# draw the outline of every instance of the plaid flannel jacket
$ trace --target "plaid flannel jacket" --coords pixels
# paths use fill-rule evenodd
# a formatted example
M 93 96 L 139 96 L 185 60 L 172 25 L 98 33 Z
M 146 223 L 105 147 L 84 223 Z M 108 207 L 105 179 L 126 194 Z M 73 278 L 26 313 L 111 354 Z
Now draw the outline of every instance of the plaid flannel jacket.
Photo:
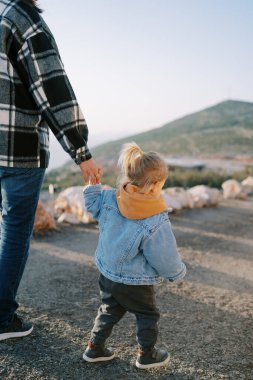
M 49 126 L 65 151 L 78 163 L 92 158 L 87 146 L 88 132 L 87 126 L 63 67 L 55 41 L 49 29 L 36 8 L 28 5 L 19 0 L 10 1 L 6 0 L 0 0 L 0 166 L 9 167 L 47 167 L 49 159 Z

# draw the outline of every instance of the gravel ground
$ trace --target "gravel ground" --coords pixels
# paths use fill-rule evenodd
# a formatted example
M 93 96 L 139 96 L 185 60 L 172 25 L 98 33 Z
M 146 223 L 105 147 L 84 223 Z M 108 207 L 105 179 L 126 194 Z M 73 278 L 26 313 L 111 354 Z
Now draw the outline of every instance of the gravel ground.
M 171 216 L 172 223 L 181 253 L 189 271 L 184 281 L 173 284 L 165 282 L 157 286 L 157 301 L 161 312 L 159 346 L 169 349 L 171 356 L 170 364 L 165 368 L 145 371 L 136 369 L 134 365 L 136 354 L 135 331 L 135 322 L 132 315 L 127 315 L 115 328 L 107 345 L 116 351 L 116 360 L 102 364 L 88 364 L 82 360 L 82 353 L 87 341 L 99 303 L 99 295 L 97 282 L 98 274 L 93 262 L 93 256 L 98 236 L 98 230 L 95 225 L 61 226 L 59 232 L 34 238 L 31 247 L 31 253 L 19 293 L 20 313 L 26 318 L 34 323 L 34 331 L 29 337 L 0 343 L 0 379 L 66 380 L 97 379 L 153 379 L 184 380 L 253 379 L 252 341 L 253 279 L 252 261 L 253 257 L 253 201 L 225 201 L 219 208 L 192 210 L 187 210 Z

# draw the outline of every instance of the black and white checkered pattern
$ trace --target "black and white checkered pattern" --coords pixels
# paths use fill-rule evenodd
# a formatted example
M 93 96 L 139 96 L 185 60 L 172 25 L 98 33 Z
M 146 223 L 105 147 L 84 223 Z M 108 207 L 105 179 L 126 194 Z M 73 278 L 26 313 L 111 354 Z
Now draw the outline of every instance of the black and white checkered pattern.
M 15 167 L 47 167 L 49 159 L 49 126 L 64 149 L 77 163 L 92 158 L 87 146 L 88 132 L 86 123 L 62 64 L 55 41 L 48 27 L 37 10 L 21 1 L 0 0 L 0 166 Z

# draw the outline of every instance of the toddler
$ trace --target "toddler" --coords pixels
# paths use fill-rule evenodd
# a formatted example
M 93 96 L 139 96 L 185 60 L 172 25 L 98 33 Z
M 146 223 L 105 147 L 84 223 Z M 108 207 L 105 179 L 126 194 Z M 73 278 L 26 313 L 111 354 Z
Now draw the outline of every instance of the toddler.
M 85 187 L 84 192 L 85 205 L 87 209 L 99 223 L 100 233 L 96 254 L 96 265 L 100 272 L 99 284 L 102 302 L 97 314 L 88 345 L 83 355 L 83 359 L 89 362 L 107 361 L 114 358 L 114 353 L 105 347 L 105 341 L 110 336 L 113 327 L 124 315 L 128 311 L 136 316 L 138 352 L 136 366 L 141 369 L 146 369 L 165 365 L 169 360 L 169 354 L 165 351 L 154 347 L 157 340 L 159 313 L 155 301 L 154 284 L 158 283 L 163 278 L 172 281 L 184 278 L 186 272 L 186 268 L 180 257 L 172 230 L 168 215 L 167 205 L 161 195 L 162 188 L 168 175 L 167 165 L 157 153 L 153 152 L 144 153 L 136 143 L 129 143 L 124 145 L 119 158 L 119 163 L 123 177 L 118 189 L 102 190 L 101 185 L 89 185 Z

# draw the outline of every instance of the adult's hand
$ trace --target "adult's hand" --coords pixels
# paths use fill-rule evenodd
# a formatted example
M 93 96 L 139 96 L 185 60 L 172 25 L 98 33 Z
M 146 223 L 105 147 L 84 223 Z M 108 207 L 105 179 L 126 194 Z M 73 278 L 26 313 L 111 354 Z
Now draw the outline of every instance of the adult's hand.
M 91 183 L 92 185 L 99 184 L 101 179 L 102 171 L 101 167 L 98 166 L 93 159 L 89 159 L 89 160 L 83 162 L 79 165 L 83 175 L 85 184 L 86 183 Z

